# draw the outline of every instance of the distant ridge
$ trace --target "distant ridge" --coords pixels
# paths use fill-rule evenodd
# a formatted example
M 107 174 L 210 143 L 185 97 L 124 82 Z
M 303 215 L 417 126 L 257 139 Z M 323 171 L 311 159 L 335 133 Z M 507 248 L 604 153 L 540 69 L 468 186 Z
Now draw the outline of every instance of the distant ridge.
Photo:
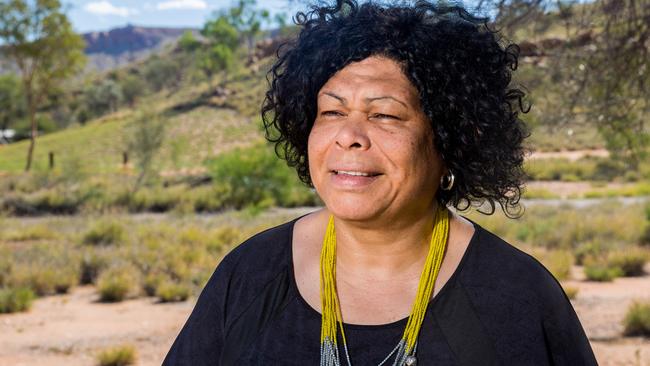
M 131 25 L 125 27 L 115 28 L 108 31 L 92 32 L 81 34 L 86 43 L 85 53 L 88 55 L 88 66 L 94 69 L 105 70 L 121 66 L 127 63 L 144 58 L 156 51 L 160 49 L 165 45 L 176 40 L 186 31 L 191 31 L 198 34 L 198 29 L 190 28 L 175 28 L 147 27 Z

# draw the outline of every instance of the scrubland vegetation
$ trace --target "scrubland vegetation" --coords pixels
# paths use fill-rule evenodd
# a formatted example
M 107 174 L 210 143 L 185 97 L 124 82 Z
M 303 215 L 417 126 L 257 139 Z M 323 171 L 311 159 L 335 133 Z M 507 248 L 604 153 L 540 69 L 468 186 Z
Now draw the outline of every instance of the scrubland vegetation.
M 123 346 L 118 346 L 101 351 L 97 356 L 97 362 L 98 366 L 126 366 L 135 364 L 137 358 L 137 354 L 135 348 L 130 345 L 121 345 Z
M 3 289 L 0 298 L 0 306 L 5 312 L 26 310 L 33 295 L 40 296 L 65 293 L 78 284 L 95 284 L 100 301 L 113 302 L 140 296 L 155 296 L 160 302 L 183 301 L 198 294 L 223 255 L 252 234 L 283 221 L 287 216 L 270 214 L 267 210 L 257 208 L 240 211 L 232 210 L 206 216 L 182 213 L 159 215 L 131 215 L 127 213 L 93 216 L 48 217 L 25 220 L 14 217 L 6 217 L 0 221 L 0 241 L 5 251 L 0 259 L 0 285 Z M 620 276 L 644 276 L 643 266 L 648 260 L 649 247 L 642 240 L 649 223 L 644 205 L 625 205 L 612 201 L 584 208 L 536 206 L 527 207 L 525 215 L 514 221 L 499 214 L 485 216 L 475 212 L 467 213 L 469 217 L 540 260 L 558 280 L 569 279 L 573 264 L 583 264 L 587 279 L 599 281 L 608 281 Z M 258 187 L 245 187 L 240 194 L 253 197 Z M 23 237 L 17 233 L 29 233 Z

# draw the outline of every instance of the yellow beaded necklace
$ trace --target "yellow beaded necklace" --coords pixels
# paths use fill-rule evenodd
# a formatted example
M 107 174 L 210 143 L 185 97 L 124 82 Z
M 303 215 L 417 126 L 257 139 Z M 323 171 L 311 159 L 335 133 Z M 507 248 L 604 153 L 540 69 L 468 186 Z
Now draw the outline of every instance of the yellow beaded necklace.
M 414 354 L 418 335 L 425 315 L 427 306 L 433 292 L 435 282 L 443 259 L 449 231 L 449 213 L 446 207 L 439 205 L 435 212 L 434 225 L 429 250 L 423 271 L 420 278 L 416 298 L 403 335 L 401 340 L 396 348 L 397 354 L 394 365 L 414 365 L 416 361 Z M 339 366 L 340 362 L 337 341 L 337 328 L 340 329 L 348 365 L 352 366 L 348 355 L 341 311 L 336 289 L 336 236 L 333 216 L 330 217 L 322 248 L 320 260 L 320 285 L 322 308 L 321 341 L 321 366 Z

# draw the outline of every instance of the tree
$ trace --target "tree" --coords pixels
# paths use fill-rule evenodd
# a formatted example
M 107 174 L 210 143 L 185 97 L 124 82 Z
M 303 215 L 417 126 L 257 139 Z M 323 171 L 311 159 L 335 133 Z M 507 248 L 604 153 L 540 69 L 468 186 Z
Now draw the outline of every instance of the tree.
M 249 61 L 252 61 L 255 44 L 255 38 L 261 33 L 262 23 L 264 22 L 268 23 L 271 22 L 271 17 L 269 11 L 265 9 L 256 9 L 257 1 L 255 0 L 239 0 L 236 6 L 229 9 L 227 17 L 229 22 L 241 35 L 243 39 L 247 44 L 248 56 Z
M 154 55 L 147 60 L 144 71 L 144 77 L 153 92 L 158 92 L 165 88 L 178 86 L 180 67 L 175 61 L 169 58 L 163 58 L 158 55 Z
M 132 109 L 140 96 L 144 94 L 146 90 L 146 86 L 145 83 L 139 75 L 128 74 L 119 81 L 124 99 Z
M 178 42 L 179 47 L 185 52 L 190 53 L 194 52 L 200 48 L 201 44 L 194 36 L 193 32 L 188 30 L 183 33 Z
M 88 110 L 92 116 L 99 116 L 108 112 L 115 112 L 124 98 L 122 89 L 118 83 L 111 79 L 105 79 L 93 85 L 87 90 L 85 92 L 85 103 Z
M 222 15 L 215 19 L 207 21 L 200 33 L 205 37 L 208 44 L 203 52 L 199 55 L 198 64 L 199 68 L 204 72 L 210 85 L 210 90 L 213 90 L 211 82 L 214 75 L 220 71 L 224 74 L 222 85 L 226 82 L 228 72 L 233 63 L 234 53 L 239 44 L 239 36 L 236 28 L 232 26 L 226 17 Z
M 650 56 L 650 0 L 608 0 L 589 4 L 573 5 L 571 9 L 563 12 L 573 14 L 564 18 L 567 37 L 560 51 L 550 56 L 557 92 L 562 98 L 560 107 L 547 111 L 548 119 L 559 121 L 582 121 L 598 130 L 612 156 L 628 165 L 628 169 L 636 169 L 648 156 L 650 145 L 650 132 L 647 121 L 650 117 L 650 102 L 648 98 L 650 86 L 650 75 L 648 71 Z
M 0 75 L 0 131 L 7 130 L 10 126 L 15 125 L 18 120 L 24 118 L 25 109 L 24 106 L 24 98 L 20 79 L 13 75 L 9 74 L 7 75 Z M 0 143 L 6 138 L 0 133 Z
M 61 3 L 57 0 L 37 0 L 33 1 L 17 0 L 7 0 L 0 3 L 0 40 L 4 44 L 0 50 L 4 57 L 8 58 L 16 66 L 22 82 L 29 121 L 31 126 L 30 142 L 25 170 L 30 171 L 37 134 L 36 112 L 42 104 L 47 93 L 53 89 L 57 88 L 62 81 L 75 74 L 85 63 L 83 39 L 73 31 L 67 16 L 62 12 Z
M 162 145 L 165 134 L 165 125 L 163 120 L 156 114 L 146 109 L 133 123 L 128 131 L 130 135 L 126 138 L 127 144 L 127 149 L 132 152 L 135 158 L 136 166 L 139 171 L 134 187 L 133 192 L 137 191 L 140 187 L 154 172 L 154 160 L 158 153 Z

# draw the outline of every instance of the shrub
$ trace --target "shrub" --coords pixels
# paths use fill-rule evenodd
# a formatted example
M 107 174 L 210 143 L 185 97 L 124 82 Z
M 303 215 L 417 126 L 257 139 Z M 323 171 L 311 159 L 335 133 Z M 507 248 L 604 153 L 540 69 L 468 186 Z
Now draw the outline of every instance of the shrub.
M 629 250 L 610 253 L 607 260 L 610 266 L 620 268 L 623 276 L 642 276 L 644 273 L 644 266 L 647 260 L 647 255 L 645 252 L 638 250 Z
M 35 240 L 54 239 L 58 236 L 56 232 L 53 231 L 46 226 L 42 225 L 36 225 L 27 227 L 15 232 L 11 232 L 5 235 L 5 239 L 9 241 L 30 241 Z
M 536 180 L 547 181 L 552 180 L 571 181 L 586 180 L 590 179 L 594 176 L 597 164 L 595 160 L 591 158 L 587 158 L 576 161 L 571 161 L 567 159 L 559 158 L 551 158 L 549 159 L 533 159 L 528 161 L 524 164 L 526 172 L 532 180 Z
M 650 247 L 650 223 L 647 223 L 644 231 L 639 240 L 640 245 L 647 247 Z
M 131 196 L 128 205 L 129 211 L 134 212 L 142 212 L 146 211 L 153 212 L 166 212 L 171 210 L 181 203 L 185 192 L 185 187 L 177 187 L 165 189 L 161 187 L 157 187 L 152 189 L 141 189 Z
M 130 266 L 121 266 L 108 269 L 107 271 L 101 273 L 97 282 L 98 291 L 100 296 L 100 301 L 105 302 L 118 302 L 124 300 L 136 290 L 135 285 L 137 282 L 137 269 Z
M 73 267 L 60 268 L 55 272 L 54 281 L 54 289 L 55 293 L 59 294 L 63 294 L 68 293 L 68 291 L 79 283 L 79 276 L 78 272 L 76 268 L 74 268 L 74 264 L 69 264 Z
M 31 289 L 22 287 L 20 288 L 0 288 L 0 313 L 11 313 L 15 312 L 26 311 L 30 309 L 33 300 L 35 296 Z
M 580 244 L 577 248 L 574 253 L 575 257 L 575 261 L 577 265 L 583 265 L 587 261 L 591 259 L 600 258 L 606 255 L 607 249 L 604 244 L 600 241 L 591 241 Z
M 79 276 L 78 257 L 69 247 L 55 243 L 41 244 L 36 244 L 15 250 L 12 257 L 13 263 L 12 270 L 6 282 L 12 286 L 17 287 L 26 287 L 31 289 L 36 295 L 41 296 L 67 292 L 73 286 L 77 284 Z
M 223 196 L 224 205 L 236 209 L 263 204 L 268 205 L 294 206 L 310 204 L 316 200 L 313 193 L 299 181 L 294 171 L 288 167 L 275 155 L 272 148 L 268 145 L 256 145 L 245 149 L 238 149 L 223 154 L 206 162 L 207 167 L 212 177 L 214 184 L 225 186 L 224 191 L 228 193 Z
M 191 190 L 188 193 L 185 197 L 192 203 L 193 209 L 196 212 L 216 212 L 222 210 L 224 203 L 223 197 L 226 197 L 228 193 L 228 187 L 221 185 L 213 185 L 206 187 L 198 187 Z
M 81 261 L 80 266 L 80 275 L 79 282 L 82 284 L 94 284 L 97 280 L 101 271 L 108 267 L 108 258 L 104 255 L 102 255 L 92 250 L 84 251 Z
M 575 299 L 579 291 L 580 290 L 576 287 L 568 286 L 564 287 L 563 288 L 565 293 L 570 300 L 571 300 Z
M 544 251 L 534 250 L 533 254 L 553 275 L 556 279 L 561 280 L 567 279 L 570 275 L 570 271 L 574 261 L 573 255 L 568 250 L 556 250 Z
M 650 303 L 634 302 L 628 309 L 627 313 L 623 321 L 624 330 L 623 333 L 627 336 L 650 336 Z
M 55 285 L 53 280 L 54 270 L 51 268 L 42 267 L 37 265 L 23 265 L 21 266 L 17 266 L 12 273 L 10 284 L 13 286 L 29 288 L 38 296 L 43 296 L 55 293 Z
M 83 203 L 84 198 L 75 191 L 62 187 L 58 187 L 38 192 L 28 198 L 27 203 L 32 206 L 33 210 L 38 213 L 65 214 L 76 214 Z
M 101 352 L 97 355 L 97 361 L 99 366 L 126 366 L 134 364 L 136 360 L 136 352 L 134 347 L 130 345 L 124 345 L 105 350 Z
M 163 283 L 167 277 L 163 274 L 155 272 L 147 274 L 143 282 L 143 289 L 144 293 L 148 296 L 156 296 L 157 290 L 161 283 Z
M 599 262 L 593 262 L 585 265 L 584 270 L 586 276 L 588 280 L 596 281 L 601 282 L 609 282 L 615 278 L 623 275 L 623 271 L 617 267 L 610 267 L 607 263 Z
M 4 286 L 8 281 L 10 277 L 13 266 L 11 253 L 10 253 L 9 249 L 4 247 L 0 247 L 0 287 Z
M 551 272 L 558 280 L 562 280 L 566 279 L 570 277 L 570 273 L 571 267 L 574 262 L 574 258 L 571 252 L 564 250 L 555 250 L 549 252 L 546 258 L 547 267 Z
M 183 301 L 187 300 L 190 294 L 190 289 L 186 285 L 179 283 L 173 282 L 164 282 L 159 285 L 156 291 L 156 295 L 161 302 L 174 302 Z
M 559 195 L 546 189 L 542 188 L 536 188 L 526 187 L 523 192 L 523 196 L 527 199 L 555 199 L 559 198 Z
M 83 237 L 83 244 L 100 245 L 109 245 L 124 242 L 126 238 L 124 227 L 116 222 L 112 221 L 100 221 L 93 226 Z

